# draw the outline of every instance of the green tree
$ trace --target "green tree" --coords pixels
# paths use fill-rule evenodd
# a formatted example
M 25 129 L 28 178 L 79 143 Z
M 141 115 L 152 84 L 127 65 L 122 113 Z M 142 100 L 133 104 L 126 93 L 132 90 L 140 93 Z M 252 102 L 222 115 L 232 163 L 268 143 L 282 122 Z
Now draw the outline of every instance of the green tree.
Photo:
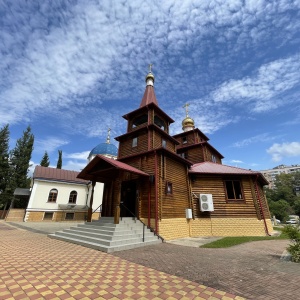
M 265 189 L 267 199 L 268 199 L 270 211 L 273 214 L 281 220 L 286 219 L 289 214 L 300 214 L 300 196 L 297 196 L 295 192 L 295 187 L 300 185 L 300 172 L 297 172 L 288 174 L 283 173 L 276 176 L 275 187 L 274 189 Z
M 288 219 L 288 215 L 291 214 L 293 214 L 294 210 L 293 209 L 289 204 L 288 202 L 282 199 L 281 200 L 275 201 L 270 201 L 269 203 L 269 207 L 271 214 L 281 221 L 284 221 Z
M 294 175 L 297 173 L 293 174 L 287 174 L 283 173 L 276 176 L 276 180 L 275 187 L 276 185 L 277 196 L 281 199 L 282 199 L 286 200 L 292 207 L 296 199 L 296 195 L 294 192 L 294 186 L 295 188 L 294 181 Z
M 9 126 L 8 124 L 1 128 L 0 131 L 0 209 L 5 206 L 5 205 L 7 201 L 7 190 L 9 179 L 9 169 L 10 171 L 9 162 Z
M 62 150 L 58 150 L 58 156 L 59 154 L 57 164 L 57 169 L 61 169 L 62 167 Z
M 33 149 L 34 140 L 34 136 L 31 131 L 31 127 L 29 125 L 26 130 L 23 132 L 23 136 L 17 140 L 15 148 L 10 152 L 11 175 L 10 176 L 11 181 L 10 182 L 10 187 L 13 192 L 16 187 L 23 188 L 29 188 L 28 181 L 29 183 L 27 176 L 30 165 L 30 161 Z
M 46 150 L 45 152 L 40 163 L 40 166 L 47 167 L 48 167 L 50 163 L 49 156 Z

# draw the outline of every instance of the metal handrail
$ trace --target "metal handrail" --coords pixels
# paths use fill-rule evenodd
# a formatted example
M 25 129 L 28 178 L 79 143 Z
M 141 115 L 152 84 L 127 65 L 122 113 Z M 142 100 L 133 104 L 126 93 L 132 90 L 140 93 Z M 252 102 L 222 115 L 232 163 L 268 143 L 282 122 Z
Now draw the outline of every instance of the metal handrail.
M 145 237 L 144 239 L 145 233 L 145 227 L 146 227 L 151 230 L 154 234 L 155 235 L 164 242 L 164 239 L 158 234 L 156 232 L 153 228 L 147 225 L 139 219 L 138 220 L 137 216 L 124 205 L 122 201 L 120 204 L 120 208 L 121 206 L 123 207 L 132 215 L 136 223 L 136 219 L 137 220 L 143 224 L 143 242 L 145 241 Z M 121 215 L 121 219 L 122 221 L 122 217 Z
M 102 211 L 102 203 L 92 212 L 92 214 L 95 213 L 100 207 L 100 214 Z

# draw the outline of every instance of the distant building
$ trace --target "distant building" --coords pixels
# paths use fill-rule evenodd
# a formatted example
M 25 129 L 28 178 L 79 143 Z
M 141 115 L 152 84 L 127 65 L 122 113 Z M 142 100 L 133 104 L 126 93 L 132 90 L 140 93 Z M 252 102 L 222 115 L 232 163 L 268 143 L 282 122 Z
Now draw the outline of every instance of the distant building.
M 298 172 L 300 171 L 300 165 L 298 164 L 296 165 L 287 166 L 285 165 L 280 165 L 276 167 L 272 168 L 274 169 L 262 170 L 261 172 L 264 176 L 269 182 L 269 186 L 268 187 L 272 189 L 275 187 L 276 175 L 283 174 L 281 173 L 289 174 L 293 173 Z

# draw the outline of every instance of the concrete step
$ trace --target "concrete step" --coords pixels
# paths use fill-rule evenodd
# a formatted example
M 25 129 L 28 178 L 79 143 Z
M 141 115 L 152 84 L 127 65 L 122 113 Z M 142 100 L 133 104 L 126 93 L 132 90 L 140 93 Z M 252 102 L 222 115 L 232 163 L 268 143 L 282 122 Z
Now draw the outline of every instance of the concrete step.
M 113 218 L 102 218 L 99 220 L 83 224 L 79 224 L 75 227 L 56 232 L 53 234 L 47 235 L 51 238 L 62 240 L 78 244 L 105 252 L 111 252 L 145 246 L 151 244 L 161 243 L 162 241 L 156 236 L 145 225 L 144 232 L 144 242 L 142 241 L 143 233 L 143 224 L 139 221 L 132 220 L 132 218 L 123 218 L 119 224 L 113 224 Z
M 142 238 L 133 236 L 129 237 L 127 236 L 122 239 L 116 240 L 107 240 L 100 237 L 89 237 L 85 235 L 81 235 L 77 233 L 76 234 L 67 232 L 59 232 L 55 234 L 62 237 L 81 239 L 80 240 L 87 242 L 97 243 L 101 245 L 108 246 L 121 246 L 124 244 L 133 243 L 137 243 L 142 242 Z
M 158 244 L 162 242 L 161 240 L 149 241 L 136 243 L 132 243 L 124 244 L 120 246 L 105 246 L 98 243 L 86 242 L 76 238 L 71 238 L 63 237 L 52 234 L 51 233 L 48 237 L 63 241 L 81 245 L 85 247 L 86 247 L 98 250 L 103 252 L 110 253 L 118 251 L 127 250 L 150 245 Z
M 96 238 L 100 236 L 104 239 L 109 240 L 115 239 L 116 240 L 120 240 L 124 239 L 124 236 L 130 238 L 130 236 L 137 237 L 142 237 L 143 236 L 141 231 L 130 231 L 126 234 L 125 235 L 121 232 L 116 232 L 116 233 L 109 231 L 108 232 L 102 231 L 95 231 L 91 232 L 85 228 L 82 229 L 78 227 L 72 227 L 69 229 L 64 229 L 63 232 L 75 234 L 78 233 L 79 235 L 83 235 Z M 147 238 L 153 237 L 153 233 L 146 231 L 144 236 Z

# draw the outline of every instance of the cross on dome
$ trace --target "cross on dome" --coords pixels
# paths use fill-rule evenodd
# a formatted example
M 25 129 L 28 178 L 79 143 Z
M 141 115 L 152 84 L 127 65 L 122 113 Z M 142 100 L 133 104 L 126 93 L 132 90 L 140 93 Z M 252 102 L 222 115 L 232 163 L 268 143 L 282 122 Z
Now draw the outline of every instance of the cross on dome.
M 106 143 L 109 144 L 110 144 L 110 133 L 111 129 L 109 127 L 108 129 L 108 133 Z
M 183 105 L 183 109 L 184 107 L 186 112 L 186 117 L 188 117 L 188 108 L 190 104 L 189 103 L 185 103 L 187 104 Z

